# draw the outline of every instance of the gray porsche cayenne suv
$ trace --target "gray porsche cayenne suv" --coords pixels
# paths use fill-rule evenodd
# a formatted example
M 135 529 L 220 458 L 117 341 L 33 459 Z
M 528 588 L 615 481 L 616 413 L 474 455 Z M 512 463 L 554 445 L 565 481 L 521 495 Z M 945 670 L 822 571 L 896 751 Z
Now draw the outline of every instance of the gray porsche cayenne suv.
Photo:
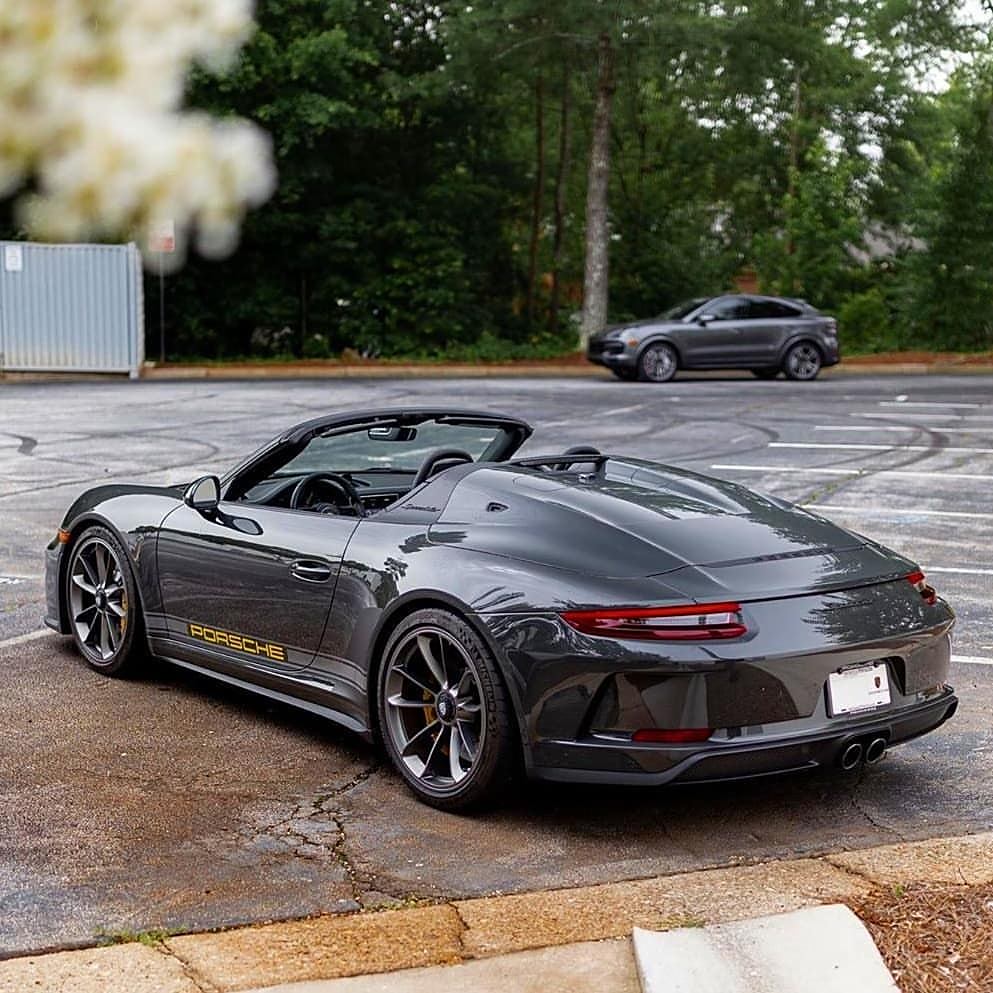
M 654 318 L 610 327 L 590 337 L 587 355 L 591 362 L 608 367 L 619 379 L 667 382 L 681 369 L 748 369 L 761 379 L 773 379 L 781 372 L 793 380 L 814 380 L 821 368 L 837 364 L 840 360 L 836 321 L 801 300 L 757 295 L 734 294 L 686 301 Z

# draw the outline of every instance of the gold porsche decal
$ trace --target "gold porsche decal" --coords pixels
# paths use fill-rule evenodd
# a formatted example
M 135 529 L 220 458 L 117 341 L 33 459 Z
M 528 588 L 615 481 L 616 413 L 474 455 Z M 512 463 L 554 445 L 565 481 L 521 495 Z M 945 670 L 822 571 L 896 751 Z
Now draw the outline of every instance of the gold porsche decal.
M 277 644 L 261 641 L 248 636 L 216 629 L 198 624 L 188 623 L 187 630 L 189 636 L 207 643 L 224 647 L 252 655 L 266 657 L 272 661 L 286 662 L 286 651 L 284 647 Z

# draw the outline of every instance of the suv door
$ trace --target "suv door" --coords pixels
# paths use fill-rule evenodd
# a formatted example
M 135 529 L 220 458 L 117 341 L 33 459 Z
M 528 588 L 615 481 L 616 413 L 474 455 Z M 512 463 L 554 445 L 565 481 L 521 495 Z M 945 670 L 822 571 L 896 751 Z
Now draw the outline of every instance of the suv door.
M 684 364 L 695 368 L 716 367 L 733 367 L 739 362 L 742 345 L 741 331 L 747 312 L 747 298 L 739 296 L 727 296 L 714 299 L 700 309 L 694 320 L 687 322 L 687 329 L 680 340 L 687 343 L 681 347 Z
M 764 298 L 751 298 L 748 303 L 746 318 L 742 323 L 741 353 L 743 362 L 752 368 L 771 368 L 778 364 L 783 344 L 802 317 L 802 311 L 797 307 L 784 301 Z

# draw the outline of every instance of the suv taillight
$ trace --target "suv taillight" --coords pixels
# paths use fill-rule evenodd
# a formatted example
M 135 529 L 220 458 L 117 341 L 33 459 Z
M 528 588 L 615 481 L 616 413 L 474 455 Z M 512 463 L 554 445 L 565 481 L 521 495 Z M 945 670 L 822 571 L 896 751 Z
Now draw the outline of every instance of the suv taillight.
M 906 576 L 907 581 L 911 583 L 928 605 L 932 605 L 936 602 L 937 596 L 936 591 L 927 582 L 925 574 L 919 570 L 911 573 Z

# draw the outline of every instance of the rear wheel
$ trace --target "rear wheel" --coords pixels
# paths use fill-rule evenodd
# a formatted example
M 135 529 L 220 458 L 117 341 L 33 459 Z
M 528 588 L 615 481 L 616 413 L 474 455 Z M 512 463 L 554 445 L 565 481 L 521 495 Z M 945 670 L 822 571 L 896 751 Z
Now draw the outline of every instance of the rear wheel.
M 756 377 L 762 380 L 771 380 L 776 378 L 779 374 L 780 370 L 775 367 L 770 368 L 757 368 L 751 369 L 752 374 Z
M 432 806 L 451 811 L 464 810 L 494 800 L 513 778 L 516 754 L 511 707 L 491 653 L 476 633 L 458 616 L 443 609 L 427 609 L 414 612 L 400 623 L 387 642 L 378 687 L 379 714 L 384 744 L 393 764 L 417 798 Z
M 790 380 L 809 381 L 816 378 L 822 366 L 822 356 L 817 346 L 809 342 L 801 342 L 792 346 L 787 352 L 783 362 L 783 371 Z
M 107 528 L 93 527 L 84 532 L 72 549 L 66 575 L 66 600 L 73 639 L 82 656 L 93 669 L 108 675 L 123 675 L 133 673 L 145 659 L 144 632 L 136 586 L 127 555 L 118 538 Z
M 670 381 L 676 374 L 678 367 L 678 357 L 674 348 L 667 343 L 661 342 L 647 346 L 639 358 L 638 365 L 638 378 L 644 381 L 660 383 Z

